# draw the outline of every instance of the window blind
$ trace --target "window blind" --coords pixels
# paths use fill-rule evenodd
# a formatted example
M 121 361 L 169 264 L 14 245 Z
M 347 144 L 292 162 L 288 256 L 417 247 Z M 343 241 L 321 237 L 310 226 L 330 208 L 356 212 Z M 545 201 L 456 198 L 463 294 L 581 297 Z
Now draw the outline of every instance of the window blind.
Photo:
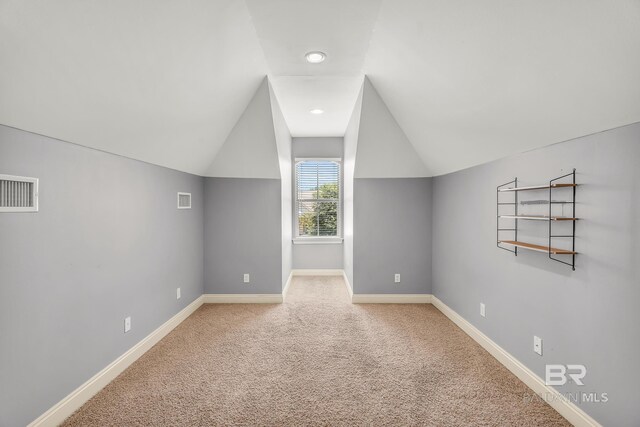
M 340 183 L 340 162 L 331 160 L 305 160 L 296 162 L 296 197 L 297 219 L 297 233 L 299 237 L 325 237 L 338 236 L 340 231 L 340 217 L 339 213 L 341 192 Z

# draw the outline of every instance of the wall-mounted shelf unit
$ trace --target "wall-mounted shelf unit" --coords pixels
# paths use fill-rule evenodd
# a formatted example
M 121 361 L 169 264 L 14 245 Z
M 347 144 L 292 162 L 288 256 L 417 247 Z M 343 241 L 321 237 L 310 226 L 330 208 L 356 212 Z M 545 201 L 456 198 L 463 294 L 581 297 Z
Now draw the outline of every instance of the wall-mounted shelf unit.
M 521 201 L 520 204 L 523 205 L 538 205 L 545 204 L 543 205 L 550 204 L 570 204 L 573 202 L 569 201 L 564 201 L 554 200 L 550 201 L 545 199 L 546 200 L 529 200 Z
M 577 184 L 568 183 L 570 184 L 554 184 L 534 186 L 522 187 L 518 187 L 502 188 L 497 191 L 504 192 L 525 191 L 534 190 L 538 190 L 558 188 L 573 187 L 577 187 Z
M 538 245 L 522 242 L 512 241 L 506 240 L 502 240 L 498 242 L 500 243 L 510 245 L 517 247 L 524 248 L 535 251 L 548 253 L 555 254 L 564 254 L 566 255 L 578 253 L 571 250 L 560 249 L 546 246 Z
M 530 215 L 499 215 L 499 218 L 512 219 L 538 220 L 547 221 L 551 220 L 552 221 L 570 221 L 575 220 L 578 218 L 564 217 L 555 216 L 553 217 L 546 216 Z
M 497 187 L 497 247 L 518 255 L 518 249 L 523 249 L 547 253 L 550 259 L 571 266 L 575 271 L 575 257 L 577 253 L 575 249 L 575 235 L 577 218 L 575 214 L 577 184 L 575 180 L 575 168 L 573 172 L 550 180 L 548 184 L 534 186 L 518 187 L 518 178 Z M 548 242 L 547 246 L 525 242 L 518 240 L 519 221 L 545 221 L 549 223 L 547 236 Z M 518 211 L 519 206 L 518 195 L 520 191 L 537 191 L 548 191 L 548 200 L 523 201 L 519 203 L 526 205 L 548 205 L 548 215 L 534 215 L 524 214 Z M 552 222 L 571 222 L 571 234 L 553 234 Z M 553 215 L 553 205 L 571 205 L 571 216 Z M 553 190 L 564 189 L 570 191 L 571 200 L 552 200 Z M 563 239 L 571 244 L 571 249 L 557 248 L 552 246 L 552 239 Z M 513 220 L 513 227 L 501 227 L 501 220 Z M 500 197 L 502 193 L 512 193 L 514 198 L 506 201 Z M 504 233 L 510 233 L 512 239 L 504 238 Z M 570 258 L 560 259 L 553 256 L 557 255 Z M 511 211 L 506 213 L 502 211 L 510 207 Z M 556 182 L 567 179 L 572 182 Z

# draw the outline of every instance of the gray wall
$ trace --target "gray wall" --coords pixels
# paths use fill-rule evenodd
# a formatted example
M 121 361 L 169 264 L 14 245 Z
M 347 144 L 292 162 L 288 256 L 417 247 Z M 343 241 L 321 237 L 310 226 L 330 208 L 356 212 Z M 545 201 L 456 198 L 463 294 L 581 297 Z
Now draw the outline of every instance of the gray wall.
M 587 392 L 608 393 L 609 403 L 594 403 L 579 405 L 603 425 L 640 426 L 638 406 L 640 371 L 636 368 L 640 347 L 638 329 L 640 313 L 637 307 L 640 296 L 640 123 L 585 137 L 436 178 L 434 182 L 433 251 L 434 282 L 433 289 L 436 296 L 544 379 L 546 363 L 584 364 L 588 370 L 583 387 L 569 385 L 557 388 L 562 392 Z M 522 185 L 541 184 L 576 167 L 578 172 L 577 209 L 577 266 L 575 270 L 550 260 L 546 254 L 522 250 L 517 257 L 496 247 L 496 186 L 517 177 Z M 522 240 L 546 235 L 547 229 L 537 229 L 528 224 Z M 543 338 L 543 357 L 536 355 L 532 350 L 534 334 Z M 486 319 L 479 316 L 479 302 L 486 303 Z M 538 198 L 546 198 L 544 191 Z
M 634 367 L 640 347 L 637 337 L 640 265 L 640 123 L 540 149 L 437 178 L 365 178 L 353 180 L 353 283 L 355 293 L 432 293 L 543 378 L 545 363 L 580 363 L 587 366 L 586 386 L 559 386 L 561 392 L 607 392 L 610 402 L 580 405 L 603 425 L 639 425 L 640 416 L 635 407 L 640 374 Z M 0 213 L 0 426 L 24 425 L 33 420 L 200 295 L 206 293 L 280 293 L 282 285 L 281 181 L 276 179 L 203 178 L 92 150 L 0 125 L 0 173 L 40 177 L 40 213 Z M 536 184 L 574 168 L 578 168 L 578 188 L 577 271 L 549 260 L 545 254 L 521 251 L 518 257 L 495 248 L 495 186 L 518 176 L 521 185 Z M 176 210 L 176 192 L 193 192 L 193 210 Z M 521 238 L 535 241 L 547 231 L 538 224 L 525 224 Z M 533 334 L 544 338 L 544 355 L 540 357 L 531 351 Z M 123 318 L 129 315 L 134 319 L 132 332 L 123 334 Z M 487 305 L 487 318 L 479 317 L 479 302 Z M 242 273 L 251 273 L 251 284 L 242 284 Z M 393 273 L 402 273 L 402 283 L 393 283 Z M 174 298 L 177 286 L 182 287 L 182 300 Z
M 353 283 L 353 292 L 359 294 L 403 294 L 430 294 L 432 290 L 431 283 L 431 200 L 432 178 L 356 178 L 354 182 Z M 401 273 L 401 283 L 394 283 L 394 273 Z
M 298 243 L 294 245 L 293 262 L 294 269 L 343 269 L 343 249 L 341 243 L 315 244 L 300 244 Z
M 0 426 L 26 425 L 106 366 L 203 293 L 203 178 L 105 153 L 6 127 L 0 125 L 0 173 L 40 178 L 40 211 L 36 213 L 0 213 Z M 193 193 L 193 210 L 177 210 L 177 191 Z M 132 330 L 124 335 L 123 322 L 126 316 L 132 316 Z M 176 287 L 181 287 L 182 299 L 176 300 Z
M 293 269 L 343 269 L 343 243 L 327 243 L 325 244 L 294 244 L 293 253 Z M 293 158 L 343 158 L 343 137 L 297 137 L 292 139 L 293 153 Z
M 204 293 L 237 294 L 273 294 L 282 292 L 282 252 L 281 181 L 276 179 L 232 178 L 205 178 L 205 223 L 204 228 L 205 276 Z M 251 282 L 247 284 L 243 282 L 243 273 L 251 274 Z

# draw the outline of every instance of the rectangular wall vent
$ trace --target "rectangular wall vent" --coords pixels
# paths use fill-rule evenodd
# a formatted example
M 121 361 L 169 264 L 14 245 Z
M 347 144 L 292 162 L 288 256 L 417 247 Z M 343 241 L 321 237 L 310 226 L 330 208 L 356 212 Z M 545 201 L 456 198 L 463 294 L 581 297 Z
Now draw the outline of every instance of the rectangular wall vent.
M 187 193 L 179 192 L 178 195 L 178 203 L 177 208 L 180 209 L 191 209 L 191 193 Z
M 38 212 L 38 178 L 32 178 L 0 174 L 0 212 Z

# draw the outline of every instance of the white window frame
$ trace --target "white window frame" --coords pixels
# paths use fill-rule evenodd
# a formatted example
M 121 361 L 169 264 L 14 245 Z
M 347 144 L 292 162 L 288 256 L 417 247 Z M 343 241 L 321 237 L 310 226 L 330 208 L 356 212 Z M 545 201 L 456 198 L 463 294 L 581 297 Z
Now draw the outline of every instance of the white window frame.
M 12 213 L 25 212 L 39 212 L 39 178 L 16 176 L 4 174 L 0 174 L 0 180 L 24 182 L 32 183 L 32 192 L 33 206 L 27 207 L 0 207 L 0 212 Z
M 293 189 L 293 206 L 294 210 L 293 215 L 293 242 L 296 244 L 335 244 L 342 243 L 343 239 L 342 234 L 342 227 L 343 215 L 342 211 L 343 201 L 343 167 L 341 158 L 328 158 L 322 157 L 320 158 L 307 157 L 303 158 L 294 158 L 293 179 L 294 184 Z M 338 198 L 337 236 L 300 236 L 299 231 L 298 214 L 299 210 L 298 189 L 298 183 L 297 164 L 306 161 L 328 161 L 337 163 L 339 171 L 338 186 L 339 193 Z

